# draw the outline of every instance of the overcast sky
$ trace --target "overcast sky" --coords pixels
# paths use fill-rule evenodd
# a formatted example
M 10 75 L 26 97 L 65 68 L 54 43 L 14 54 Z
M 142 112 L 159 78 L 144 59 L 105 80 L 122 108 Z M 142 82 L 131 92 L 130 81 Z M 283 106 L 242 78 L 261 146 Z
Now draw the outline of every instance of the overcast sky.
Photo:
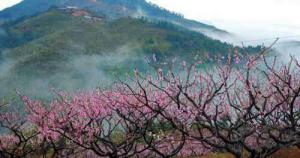
M 271 36 L 294 35 L 300 35 L 300 22 L 299 18 L 300 12 L 300 0 L 148 0 L 151 2 L 155 3 L 168 9 L 176 11 L 185 15 L 186 18 L 194 19 L 212 24 L 218 27 L 232 32 L 241 33 L 246 35 L 255 37 L 254 31 L 260 32 L 261 36 Z
M 242 34 L 253 38 L 258 36 L 265 37 L 279 36 L 300 35 L 300 22 L 299 18 L 300 12 L 300 0 L 147 0 L 157 4 L 170 10 L 182 13 L 185 17 L 208 23 L 237 34 Z M 21 0 L 0 0 L 0 9 L 10 6 L 20 1 Z
M 0 0 L 0 10 L 1 10 L 5 8 L 13 5 L 21 1 L 22 0 Z

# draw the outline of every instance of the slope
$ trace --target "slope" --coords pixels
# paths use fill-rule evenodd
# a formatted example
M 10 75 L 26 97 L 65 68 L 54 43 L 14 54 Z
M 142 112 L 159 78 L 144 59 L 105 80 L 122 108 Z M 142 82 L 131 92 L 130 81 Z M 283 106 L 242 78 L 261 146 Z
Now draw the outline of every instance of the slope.
M 2 96 L 14 89 L 22 90 L 33 95 L 39 94 L 42 95 L 41 88 L 46 92 L 49 91 L 49 87 L 56 87 L 64 89 L 72 89 L 91 88 L 97 86 L 99 82 L 104 83 L 111 80 L 114 75 L 122 76 L 136 67 L 143 71 L 148 69 L 147 65 L 144 60 L 145 56 L 151 56 L 155 54 L 159 60 L 178 58 L 192 59 L 197 55 L 203 56 L 205 51 L 214 54 L 221 54 L 225 55 L 233 46 L 219 41 L 210 39 L 202 34 L 194 32 L 181 28 L 169 23 L 157 21 L 149 21 L 145 19 L 127 18 L 112 19 L 96 15 L 85 10 L 77 9 L 52 9 L 44 13 L 34 16 L 30 18 L 3 24 L 5 34 L 0 37 L 2 42 L 1 65 L 0 83 L 2 88 L 0 94 Z

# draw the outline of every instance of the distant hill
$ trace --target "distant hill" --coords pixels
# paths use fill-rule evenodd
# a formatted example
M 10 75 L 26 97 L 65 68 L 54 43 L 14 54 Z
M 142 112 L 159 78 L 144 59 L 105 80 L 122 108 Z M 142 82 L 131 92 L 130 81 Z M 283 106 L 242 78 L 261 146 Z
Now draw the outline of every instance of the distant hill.
M 186 19 L 181 15 L 171 12 L 156 5 L 148 3 L 144 0 L 25 0 L 20 3 L 12 7 L 6 9 L 0 12 L 0 20 L 5 21 L 10 20 L 14 20 L 26 16 L 31 16 L 45 11 L 54 6 L 59 7 L 76 7 L 82 9 L 86 9 L 94 12 L 98 14 L 103 14 L 111 18 L 129 17 L 139 17 L 143 16 L 149 19 L 161 20 L 173 23 L 190 29 L 199 31 L 206 34 L 210 34 L 214 33 L 219 35 L 229 35 L 226 31 L 218 29 L 216 27 L 202 23 L 192 20 Z
M 41 95 L 49 91 L 49 87 L 57 87 L 72 90 L 88 88 L 93 88 L 100 84 L 104 84 L 111 81 L 114 76 L 122 76 L 136 68 L 144 72 L 149 69 L 145 61 L 145 56 L 151 56 L 155 55 L 157 59 L 162 61 L 177 58 L 192 60 L 196 55 L 199 59 L 206 53 L 226 56 L 229 50 L 233 50 L 234 46 L 210 38 L 200 33 L 194 32 L 182 27 L 166 22 L 150 20 L 143 18 L 136 18 L 126 17 L 113 19 L 85 10 L 74 8 L 68 8 L 60 9 L 54 8 L 43 13 L 30 17 L 8 22 L 2 25 L 2 30 L 0 34 L 0 50 L 2 50 L 0 58 L 0 85 L 2 88 L 0 91 L 0 96 L 7 95 L 7 92 L 12 92 L 15 88 L 34 96 Z M 259 48 L 252 48 L 252 52 Z

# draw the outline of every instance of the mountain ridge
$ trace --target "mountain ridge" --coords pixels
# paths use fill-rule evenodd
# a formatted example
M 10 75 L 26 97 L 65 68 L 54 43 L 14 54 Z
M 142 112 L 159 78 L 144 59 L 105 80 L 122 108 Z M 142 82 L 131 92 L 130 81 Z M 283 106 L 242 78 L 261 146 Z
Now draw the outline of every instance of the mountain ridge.
M 138 17 L 145 16 L 146 18 L 160 20 L 169 22 L 188 28 L 192 30 L 201 32 L 205 34 L 213 32 L 222 35 L 229 35 L 229 33 L 223 30 L 217 28 L 213 26 L 198 22 L 194 20 L 186 19 L 181 15 L 173 12 L 171 12 L 152 3 L 149 3 L 144 0 L 24 0 L 18 4 L 9 8 L 5 9 L 0 12 L 0 18 L 2 21 L 13 20 L 26 16 L 29 16 L 46 11 L 53 6 L 60 7 L 75 6 L 79 8 L 94 11 L 95 13 L 104 14 L 112 18 L 117 18 L 129 16 L 134 17 Z

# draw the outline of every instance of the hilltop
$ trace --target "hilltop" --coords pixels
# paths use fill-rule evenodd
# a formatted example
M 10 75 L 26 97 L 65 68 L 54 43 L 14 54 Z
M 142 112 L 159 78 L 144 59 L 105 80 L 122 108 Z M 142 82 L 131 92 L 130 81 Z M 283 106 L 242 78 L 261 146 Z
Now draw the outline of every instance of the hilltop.
M 4 21 L 15 20 L 19 18 L 26 17 L 38 14 L 46 11 L 52 7 L 76 7 L 76 8 L 89 10 L 94 12 L 97 14 L 104 14 L 108 17 L 114 19 L 122 17 L 145 17 L 151 19 L 160 20 L 170 22 L 174 24 L 182 26 L 189 29 L 199 31 L 206 34 L 210 34 L 212 33 L 225 36 L 229 34 L 225 31 L 217 28 L 213 26 L 192 20 L 186 19 L 181 15 L 177 13 L 171 12 L 154 4 L 149 3 L 144 0 L 23 0 L 22 2 L 12 7 L 6 9 L 0 12 L 0 20 Z

